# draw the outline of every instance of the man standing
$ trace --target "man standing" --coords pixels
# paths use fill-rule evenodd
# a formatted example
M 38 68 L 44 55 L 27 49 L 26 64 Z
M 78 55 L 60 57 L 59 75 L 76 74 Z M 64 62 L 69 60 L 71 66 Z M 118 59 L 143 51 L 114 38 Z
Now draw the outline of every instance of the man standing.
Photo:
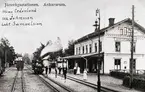
M 65 61 L 63 61 L 63 71 L 64 79 L 65 81 L 63 82 L 66 82 L 66 78 L 67 70 L 67 62 Z
M 51 66 L 50 62 L 51 62 L 49 58 L 48 61 L 49 62 L 48 65 L 49 71 L 49 75 L 51 72 Z
M 49 65 L 49 75 L 51 72 L 51 65 Z
M 55 60 L 55 78 L 57 78 L 57 62 Z
M 60 63 L 58 63 L 58 66 L 59 74 L 61 74 L 62 64 Z

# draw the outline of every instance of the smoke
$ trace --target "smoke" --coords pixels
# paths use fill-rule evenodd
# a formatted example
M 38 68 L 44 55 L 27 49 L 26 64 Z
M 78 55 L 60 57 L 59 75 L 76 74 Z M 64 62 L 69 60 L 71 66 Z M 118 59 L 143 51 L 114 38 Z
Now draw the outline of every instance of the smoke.
M 52 44 L 47 46 L 42 50 L 41 55 L 41 56 L 49 52 L 56 52 L 62 49 L 63 49 L 62 42 L 61 44 L 61 40 L 58 36 L 57 39 L 53 44 L 52 42 Z

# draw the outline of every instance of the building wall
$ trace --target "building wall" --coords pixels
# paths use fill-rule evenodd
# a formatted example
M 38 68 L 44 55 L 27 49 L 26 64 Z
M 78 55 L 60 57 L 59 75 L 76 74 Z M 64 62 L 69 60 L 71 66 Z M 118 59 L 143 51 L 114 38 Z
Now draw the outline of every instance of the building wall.
M 121 69 L 125 69 L 126 66 L 126 70 L 129 70 L 130 66 L 131 48 L 131 25 L 127 23 L 123 23 L 108 29 L 105 31 L 105 35 L 100 37 L 102 44 L 102 52 L 104 52 L 104 73 L 110 73 L 108 72 L 112 69 L 115 69 L 114 63 L 114 59 L 121 59 Z M 145 34 L 140 30 L 136 27 L 135 28 L 134 33 L 135 37 L 134 38 L 134 42 L 136 43 L 136 47 L 134 55 L 134 59 L 136 59 L 136 69 L 144 69 L 145 71 L 145 49 L 144 51 L 145 45 Z M 95 43 L 97 43 L 97 53 L 98 51 L 98 37 L 94 37 L 96 38 L 89 39 L 85 41 L 75 44 L 75 55 L 81 54 L 86 54 L 86 45 L 88 45 L 88 53 L 90 53 L 89 49 L 89 44 L 92 44 L 92 51 L 91 53 L 94 53 L 95 51 Z M 119 40 L 120 44 L 120 52 L 116 52 L 115 49 L 115 44 L 116 40 L 118 42 Z M 80 53 L 76 53 L 76 48 L 78 48 L 78 52 L 80 46 Z M 82 48 L 84 45 L 84 53 L 83 53 Z
M 130 28 L 132 27 L 128 24 L 126 23 L 120 25 L 119 25 L 113 28 L 108 29 L 107 33 L 106 31 L 105 33 L 104 40 L 105 38 L 104 42 L 105 40 L 104 44 L 105 48 L 104 46 L 104 52 L 107 52 L 105 53 L 109 52 L 118 53 L 116 52 L 115 51 L 115 41 L 120 41 L 121 43 L 121 52 L 119 53 L 130 53 L 130 46 L 131 36 L 130 31 L 128 33 L 128 30 L 130 30 L 129 28 Z M 145 42 L 145 34 L 140 31 L 140 30 L 135 27 L 135 31 L 134 34 L 135 32 L 134 36 L 135 34 L 134 40 L 136 43 L 136 49 L 137 47 L 136 51 L 137 49 L 136 53 L 145 53 L 145 51 L 143 51 L 140 49 L 138 48 L 143 47 L 145 46 L 145 44 L 142 42 Z M 128 28 L 127 33 L 126 31 L 125 33 L 125 29 L 122 28 L 127 28 Z M 122 29 L 124 30 L 122 32 L 121 28 Z
M 110 29 L 105 33 L 104 40 L 104 54 L 105 52 L 104 59 L 104 64 L 105 70 L 103 70 L 107 73 L 109 73 L 109 70 L 114 69 L 114 59 L 121 59 L 121 69 L 125 69 L 124 67 L 126 66 L 126 70 L 127 69 L 131 68 L 128 66 L 130 66 L 131 50 L 131 37 L 130 32 L 125 32 L 124 30 L 126 30 L 126 28 L 127 28 L 131 28 L 131 26 L 126 23 L 119 25 L 116 27 Z M 136 48 L 134 54 L 134 59 L 136 59 L 136 69 L 144 69 L 145 71 L 145 49 L 144 51 L 145 43 L 145 34 L 141 32 L 138 28 L 135 27 L 134 35 L 135 35 L 134 39 L 136 40 L 134 40 L 136 43 Z M 120 42 L 121 49 L 120 52 L 116 52 L 115 49 L 115 42 L 118 41 Z M 122 32 L 121 28 L 123 28 L 125 28 L 125 29 L 122 30 L 124 31 L 124 35 Z
M 105 54 L 104 57 L 104 62 L 105 60 L 104 65 L 104 71 L 105 73 L 109 73 L 111 69 L 112 70 L 116 69 L 114 61 L 114 59 L 121 59 L 121 69 L 124 69 L 125 66 L 128 71 L 129 67 L 129 63 L 128 56 L 130 55 L 125 55 L 111 54 Z
M 130 59 L 129 61 L 130 57 L 130 54 L 120 54 L 122 55 L 114 54 L 105 54 L 104 57 L 104 62 L 105 60 L 104 65 L 104 71 L 105 73 L 109 73 L 110 70 L 114 70 L 115 69 L 114 60 L 115 59 L 121 59 L 121 69 L 124 70 L 129 71 L 130 65 Z M 145 60 L 144 56 L 140 55 L 134 55 L 134 57 L 136 60 L 136 69 L 138 70 L 142 70 L 140 69 L 145 70 L 144 64 L 145 66 L 145 61 L 143 60 Z M 126 66 L 126 70 L 125 68 Z
M 98 37 L 96 37 L 92 39 L 89 39 L 85 41 L 75 44 L 75 48 L 74 51 L 75 49 L 75 55 L 78 55 L 79 53 L 76 53 L 77 52 L 76 49 L 77 47 L 79 51 L 79 46 L 81 48 L 80 51 L 80 55 L 81 54 L 87 54 L 86 51 L 86 45 L 88 45 L 88 53 L 90 53 L 89 45 L 90 43 L 92 46 L 92 52 L 91 53 L 94 53 L 95 51 L 95 43 L 97 43 L 97 53 L 98 51 L 98 44 L 99 46 L 98 41 Z M 103 37 L 100 37 L 100 41 L 102 41 L 102 53 L 104 49 L 104 41 L 103 43 L 104 39 L 104 35 Z M 83 52 L 83 48 L 82 50 L 83 47 L 84 45 L 84 53 Z

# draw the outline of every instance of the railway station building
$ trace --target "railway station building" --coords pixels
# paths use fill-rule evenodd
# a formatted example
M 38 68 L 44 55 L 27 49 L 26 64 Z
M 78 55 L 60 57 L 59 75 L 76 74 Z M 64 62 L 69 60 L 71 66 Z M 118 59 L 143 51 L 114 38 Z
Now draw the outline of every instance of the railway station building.
M 101 61 L 101 68 L 100 72 L 103 74 L 107 74 L 111 71 L 109 70 L 129 71 L 130 67 L 131 53 L 131 44 L 132 24 L 132 20 L 129 18 L 123 20 L 116 23 L 114 23 L 115 18 L 109 18 L 109 26 L 106 27 L 100 30 L 100 47 L 101 53 L 100 51 Z M 74 52 L 75 52 L 74 55 L 65 57 L 64 58 L 68 60 L 68 68 L 71 69 L 73 69 L 75 65 L 76 66 L 80 67 L 80 71 L 83 72 L 85 68 L 86 69 L 90 72 L 93 73 L 93 72 L 97 72 L 98 66 L 98 50 L 99 52 L 98 44 L 99 31 L 95 31 L 91 33 L 84 36 L 80 38 L 75 41 Z M 134 56 L 133 68 L 133 72 L 145 70 L 145 28 L 142 27 L 142 26 L 135 22 L 134 31 L 134 50 L 133 48 L 134 53 L 133 58 Z

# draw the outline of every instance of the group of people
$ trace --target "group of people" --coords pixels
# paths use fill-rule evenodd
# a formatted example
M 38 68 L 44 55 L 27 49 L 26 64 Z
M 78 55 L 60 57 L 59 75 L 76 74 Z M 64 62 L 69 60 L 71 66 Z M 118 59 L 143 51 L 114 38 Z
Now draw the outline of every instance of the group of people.
M 66 82 L 67 70 L 67 65 L 66 61 L 63 61 L 63 62 L 59 64 L 58 64 L 56 61 L 54 66 L 55 72 L 55 77 L 56 79 L 58 74 L 63 76 L 61 77 L 64 77 L 64 82 Z M 49 75 L 51 72 L 51 68 L 50 61 L 46 60 L 43 61 L 43 62 L 45 70 L 45 71 L 46 76 L 49 69 Z M 79 66 L 75 66 L 74 68 L 74 72 L 75 76 L 76 74 L 79 75 L 80 73 L 80 67 Z M 87 80 L 87 70 L 85 69 L 83 73 L 83 79 L 86 80 Z
M 65 80 L 66 83 L 67 65 L 65 61 L 62 62 L 62 66 L 58 66 L 56 61 L 54 66 L 54 69 L 55 69 L 55 77 L 57 78 L 57 74 L 62 74 Z M 50 61 L 46 60 L 43 61 L 44 67 L 45 68 L 45 73 L 47 75 L 47 73 L 49 68 L 49 75 L 51 73 L 51 65 L 50 65 Z M 62 73 L 61 73 L 61 70 L 62 70 Z M 59 71 L 59 72 L 58 72 Z M 63 74 L 62 73 L 63 73 Z
M 78 74 L 76 75 L 80 74 L 80 67 L 79 66 L 75 66 L 74 69 L 74 73 L 75 75 Z M 83 79 L 86 80 L 87 80 L 87 70 L 85 68 L 83 74 Z

